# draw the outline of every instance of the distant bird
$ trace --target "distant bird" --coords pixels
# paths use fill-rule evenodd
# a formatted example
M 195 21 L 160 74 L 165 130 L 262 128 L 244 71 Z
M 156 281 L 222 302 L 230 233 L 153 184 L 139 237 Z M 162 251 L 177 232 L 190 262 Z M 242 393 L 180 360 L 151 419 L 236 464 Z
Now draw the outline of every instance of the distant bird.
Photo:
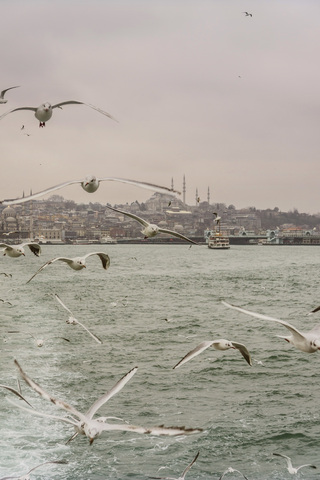
M 103 342 L 98 337 L 88 330 L 88 328 L 86 327 L 80 322 L 76 319 L 70 309 L 65 305 L 57 294 L 55 294 L 55 298 L 70 315 L 68 319 L 66 322 L 71 325 L 79 325 L 86 330 L 89 334 L 97 343 L 102 344 Z
M 10 87 L 0 92 L 0 104 L 4 104 L 7 103 L 7 99 L 4 98 L 5 93 L 9 90 L 16 88 L 19 88 L 19 86 L 13 86 L 15 87 Z
M 69 463 L 65 460 L 57 461 L 59 460 L 55 461 L 48 461 L 40 464 L 34 467 L 25 474 L 21 476 L 9 476 L 1 478 L 0 480 L 16 479 L 21 480 L 29 480 L 30 478 L 29 474 L 36 469 L 46 464 L 65 464 Z
M 41 338 L 36 338 L 34 335 L 27 331 L 22 330 L 18 330 L 16 331 L 9 331 L 7 332 L 11 334 L 13 333 L 24 334 L 28 335 L 34 339 L 35 343 L 38 347 L 42 347 L 47 339 Z M 57 336 L 49 338 L 57 338 L 70 342 L 70 340 L 66 338 Z
M 12 234 L 19 233 L 19 231 L 10 231 L 8 232 L 3 232 L 2 235 L 8 236 Z
M 20 392 L 9 386 L 8 386 L 1 384 L 0 383 L 0 387 L 6 389 L 11 392 L 15 394 L 17 396 L 22 400 L 28 404 L 31 408 L 33 408 L 31 404 L 22 396 L 21 392 Z
M 11 199 L 7 199 L 0 202 L 0 204 L 7 205 L 18 204 L 26 202 L 42 196 L 54 191 L 73 184 L 80 184 L 85 191 L 89 193 L 94 193 L 99 188 L 100 182 L 105 181 L 114 181 L 129 184 L 146 189 L 158 192 L 172 195 L 176 194 L 180 194 L 180 192 L 167 187 L 157 185 L 150 183 L 126 179 L 114 177 L 97 178 L 97 177 L 93 175 L 89 175 L 84 179 L 80 180 L 68 181 L 48 188 L 42 191 L 32 194 L 28 196 L 19 198 Z
M 49 401 L 69 413 L 66 417 L 59 417 L 37 412 L 19 405 L 19 408 L 26 410 L 30 413 L 62 421 L 73 425 L 77 434 L 86 435 L 89 440 L 90 444 L 105 431 L 129 431 L 141 434 L 162 435 L 173 436 L 200 433 L 203 429 L 187 429 L 184 427 L 166 427 L 162 426 L 152 427 L 144 427 L 125 424 L 113 424 L 107 423 L 108 417 L 103 417 L 93 418 L 98 409 L 112 397 L 121 390 L 137 371 L 137 367 L 133 368 L 116 383 L 109 392 L 106 393 L 94 403 L 84 415 L 69 404 L 52 396 L 30 378 L 23 370 L 17 361 L 14 361 L 19 370 L 21 375 L 28 385 L 38 393 L 43 398 Z
M 248 480 L 246 476 L 243 473 L 236 469 L 231 468 L 233 467 L 228 467 L 228 469 L 224 471 L 224 472 L 219 479 L 220 480 L 222 480 L 224 476 L 228 473 L 231 473 L 236 472 L 242 475 L 242 477 L 246 480 Z
M 5 272 L 0 272 L 0 275 L 4 275 L 6 277 L 11 278 L 12 276 L 12 274 L 8 274 Z
M 277 453 L 273 453 L 273 455 L 281 457 L 285 459 L 287 463 L 287 468 L 289 473 L 292 474 L 296 474 L 301 468 L 308 467 L 315 469 L 317 468 L 315 465 L 309 464 L 302 465 L 296 468 L 293 467 L 292 462 L 290 457 Z
M 220 340 L 206 341 L 201 343 L 183 357 L 173 368 L 174 370 L 201 353 L 208 348 L 212 346 L 216 350 L 220 350 L 237 349 L 241 354 L 250 366 L 252 366 L 251 356 L 245 345 L 235 342 L 223 339 L 218 339 Z
M 29 247 L 29 248 L 33 254 L 39 257 L 41 253 L 41 248 L 39 244 L 32 242 L 26 242 L 19 245 L 9 245 L 4 243 L 0 243 L 0 249 L 3 248 L 3 255 L 7 255 L 11 257 L 18 257 L 22 255 L 25 256 L 25 252 L 24 247 Z
M 179 477 L 150 477 L 148 478 L 155 479 L 174 480 L 184 480 L 187 473 L 196 461 L 198 457 L 200 452 L 198 452 L 195 457 L 192 461 L 185 469 Z
M 35 116 L 39 122 L 39 127 L 44 127 L 47 121 L 51 118 L 53 113 L 53 109 L 58 108 L 62 109 L 62 106 L 72 104 L 85 105 L 93 109 L 115 121 L 117 121 L 113 116 L 97 107 L 83 102 L 70 100 L 71 101 L 66 101 L 58 103 L 59 104 L 52 105 L 48 102 L 44 103 L 37 107 L 19 107 L 11 110 L 7 112 L 0 116 L 0 120 L 10 113 L 21 110 L 29 110 L 33 111 Z
M 144 229 L 140 232 L 144 234 L 145 239 L 153 237 L 160 233 L 171 235 L 182 239 L 194 244 L 198 245 L 198 243 L 177 232 L 166 229 L 161 228 L 154 224 L 152 224 L 137 216 L 131 213 L 114 208 L 108 205 L 105 206 L 110 209 L 117 212 L 132 218 L 140 223 L 144 228 Z
M 246 12 L 242 12 L 247 16 L 253 17 L 251 16 L 253 16 L 252 13 Z
M 251 316 L 257 318 L 264 320 L 272 321 L 280 324 L 287 328 L 291 332 L 291 336 L 283 336 L 277 335 L 277 337 L 285 339 L 289 343 L 298 349 L 304 352 L 309 353 L 314 353 L 320 349 L 320 324 L 316 326 L 311 330 L 309 332 L 303 333 L 298 330 L 290 324 L 284 321 L 268 316 L 253 312 L 230 304 L 226 302 L 222 301 L 223 304 L 228 307 Z
M 13 305 L 8 301 L 6 301 L 2 299 L 0 299 L 0 303 L 1 302 L 4 304 L 9 304 L 11 306 Z
M 69 258 L 63 257 L 57 257 L 50 260 L 40 267 L 38 270 L 26 283 L 28 283 L 41 271 L 49 265 L 57 261 L 62 261 L 66 263 L 74 270 L 81 270 L 86 267 L 86 259 L 91 256 L 98 255 L 101 261 L 103 267 L 106 271 L 110 265 L 110 260 L 109 256 L 103 252 L 93 252 L 87 254 L 82 257 Z

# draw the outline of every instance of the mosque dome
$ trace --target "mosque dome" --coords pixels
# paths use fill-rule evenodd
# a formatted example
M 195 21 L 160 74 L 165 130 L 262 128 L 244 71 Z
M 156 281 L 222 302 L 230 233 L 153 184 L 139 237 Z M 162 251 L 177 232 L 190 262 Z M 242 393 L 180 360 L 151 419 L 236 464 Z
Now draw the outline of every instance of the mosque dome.
M 7 206 L 2 212 L 3 217 L 7 219 L 9 217 L 13 218 L 14 220 L 17 215 L 17 214 L 14 208 L 9 206 Z

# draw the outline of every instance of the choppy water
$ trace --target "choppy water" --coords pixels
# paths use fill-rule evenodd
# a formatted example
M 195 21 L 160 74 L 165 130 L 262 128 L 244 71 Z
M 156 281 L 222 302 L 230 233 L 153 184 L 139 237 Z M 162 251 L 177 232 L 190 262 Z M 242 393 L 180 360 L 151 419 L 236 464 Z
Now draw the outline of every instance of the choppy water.
M 85 436 L 64 445 L 73 432 L 72 426 L 32 415 L 11 405 L 6 397 L 21 402 L 5 390 L 0 389 L 0 476 L 21 475 L 37 464 L 54 459 L 67 459 L 68 465 L 47 465 L 31 474 L 33 478 L 107 480 L 143 479 L 149 476 L 179 476 L 199 450 L 199 457 L 186 479 L 217 479 L 229 465 L 241 471 L 251 480 L 284 479 L 290 477 L 283 459 L 272 456 L 273 451 L 291 456 L 294 464 L 317 463 L 320 469 L 319 438 L 319 355 L 300 352 L 275 335 L 285 335 L 288 331 L 282 326 L 252 318 L 228 309 L 221 304 L 222 300 L 289 321 L 303 331 L 319 323 L 319 315 L 309 316 L 305 314 L 320 303 L 319 249 L 311 247 L 232 246 L 229 251 L 216 251 L 188 245 L 102 245 L 96 246 L 44 246 L 42 256 L 38 259 L 28 251 L 23 259 L 0 257 L 0 272 L 12 273 L 12 278 L 0 277 L 0 298 L 10 301 L 12 306 L 0 304 L 0 373 L 0 383 L 16 387 L 17 371 L 12 359 L 17 358 L 28 374 L 51 393 L 84 411 L 134 366 L 139 366 L 138 372 L 123 389 L 99 410 L 99 415 L 118 416 L 133 424 L 147 426 L 164 424 L 204 428 L 202 434 L 179 437 L 159 437 L 118 432 L 104 433 L 90 446 Z M 185 354 L 201 341 L 224 338 L 247 344 L 255 363 L 250 368 L 237 350 L 219 352 L 209 349 L 177 370 L 171 369 Z M 111 257 L 111 266 L 107 272 L 102 269 L 98 257 L 88 258 L 86 270 L 76 272 L 59 262 L 49 266 L 28 285 L 27 280 L 45 261 L 56 256 L 78 256 L 90 251 L 106 251 Z M 67 314 L 52 296 L 58 294 L 78 319 L 104 341 L 100 346 L 79 327 L 66 325 Z M 22 381 L 22 392 L 37 409 L 59 415 L 64 413 L 40 397 Z M 47 340 L 42 348 L 38 348 L 31 337 L 23 334 L 8 334 L 8 330 L 25 330 Z M 317 470 L 304 469 L 297 477 L 317 478 Z M 238 474 L 229 473 L 226 478 L 240 478 Z M 69 343 L 54 336 L 70 338 Z

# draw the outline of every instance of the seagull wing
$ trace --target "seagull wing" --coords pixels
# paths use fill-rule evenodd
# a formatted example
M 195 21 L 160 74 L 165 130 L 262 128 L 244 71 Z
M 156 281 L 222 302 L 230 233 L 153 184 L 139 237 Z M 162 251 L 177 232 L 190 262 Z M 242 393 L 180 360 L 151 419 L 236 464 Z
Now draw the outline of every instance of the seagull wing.
M 77 181 L 79 180 L 74 180 L 76 181 L 68 181 L 41 191 L 28 196 L 14 199 L 6 199 L 2 201 L 0 201 L 0 204 L 7 205 L 18 204 L 26 202 L 45 195 L 51 192 L 72 184 L 80 183 L 84 180 Z
M 0 248 L 7 248 L 10 250 L 14 249 L 12 247 L 12 246 L 9 245 L 4 243 L 0 243 Z
M 292 462 L 290 457 L 287 456 L 282 454 L 277 453 L 273 453 L 274 456 L 278 456 L 283 458 L 285 459 L 287 463 L 287 467 L 289 468 L 293 468 Z
M 233 341 L 231 342 L 234 347 L 239 350 L 242 355 L 249 365 L 252 366 L 252 363 L 251 356 L 245 345 Z
M 192 466 L 196 461 L 198 457 L 200 452 L 198 452 L 195 457 L 190 464 L 186 467 L 181 476 L 181 477 L 183 480 L 186 474 L 190 469 Z
M 209 347 L 214 344 L 215 341 L 204 341 L 197 346 L 183 357 L 173 368 L 174 369 L 178 368 L 179 367 L 193 358 L 201 353 Z
M 16 395 L 21 399 L 26 402 L 29 406 L 33 408 L 31 404 L 23 397 L 21 393 L 14 389 L 8 386 L 1 384 L 0 383 L 0 387 L 3 388 L 4 388 L 10 391 Z
M 319 311 L 320 310 L 320 306 L 317 307 L 308 313 L 307 315 L 310 315 Z
M 3 99 L 5 94 L 7 91 L 15 88 L 19 88 L 19 86 L 13 86 L 15 87 L 10 87 L 2 91 L 1 90 L 0 97 L 1 98 Z
M 114 430 L 125 431 L 130 431 L 142 434 L 148 434 L 160 436 L 161 435 L 173 436 L 184 435 L 199 433 L 203 431 L 201 428 L 191 429 L 193 428 L 185 428 L 184 426 L 180 427 L 164 427 L 163 425 L 154 427 L 145 427 L 123 424 L 101 424 L 101 431 L 110 431 Z
M 132 218 L 137 221 L 142 225 L 145 227 L 146 227 L 150 224 L 148 222 L 134 214 L 117 209 L 108 205 L 106 205 L 107 207 L 108 208 L 117 212 L 125 215 L 131 218 Z
M 227 302 L 222 301 L 223 304 L 228 307 L 236 310 L 251 316 L 264 320 L 272 321 L 280 324 L 284 326 L 289 330 L 291 331 L 294 336 L 301 339 L 305 339 L 305 336 L 293 326 L 290 324 L 284 321 L 268 316 L 264 315 L 244 309 L 227 303 Z
M 198 245 L 199 245 L 198 243 L 181 234 L 177 233 L 177 232 L 165 229 L 159 228 L 159 230 L 157 230 L 161 233 L 169 234 L 187 241 L 193 244 Z
M 74 415 L 83 421 L 87 421 L 86 417 L 70 405 L 65 402 L 53 397 L 35 382 L 25 373 L 20 365 L 16 359 L 13 361 L 18 368 L 22 377 L 30 387 L 34 390 L 43 398 L 49 401 L 54 404 L 58 407 Z
M 299 466 L 297 469 L 297 471 L 301 469 L 301 468 L 308 467 L 315 469 L 318 468 L 314 465 L 310 464 L 306 464 Z
M 126 384 L 133 376 L 136 372 L 138 368 L 136 366 L 132 369 L 126 374 L 114 385 L 110 391 L 105 394 L 95 402 L 94 403 L 87 412 L 86 415 L 89 419 L 92 419 L 97 410 L 107 401 L 121 390 Z
M 30 470 L 28 471 L 26 475 L 28 475 L 34 470 L 46 464 L 65 464 L 69 463 L 65 460 L 58 460 L 56 461 L 48 461 L 40 464 L 34 467 Z
M 48 414 L 41 412 L 34 410 L 36 409 L 31 409 L 18 404 L 12 400 L 8 398 L 7 397 L 7 401 L 13 405 L 34 415 L 52 419 L 64 422 L 72 425 L 75 426 L 79 423 L 74 419 L 73 420 L 67 417 L 61 417 L 54 415 Z
M 65 305 L 57 294 L 54 294 L 56 299 L 63 307 L 63 309 L 64 307 L 73 318 L 74 316 L 70 309 Z
M 34 253 L 34 255 L 39 256 L 41 253 L 41 248 L 39 244 L 35 243 L 30 243 L 26 242 L 28 243 L 24 243 L 20 246 L 25 247 L 23 246 L 28 246 L 32 253 Z
M 107 112 L 106 112 L 101 109 L 90 104 L 84 103 L 84 102 L 69 100 L 71 101 L 67 101 L 61 102 L 52 106 L 52 109 L 56 108 L 60 108 L 61 106 L 73 104 L 85 105 L 95 110 L 104 115 L 117 122 L 118 122 L 112 115 Z
M 26 282 L 27 284 L 39 273 L 49 265 L 56 261 L 56 260 L 60 260 L 60 258 L 56 258 L 49 260 L 49 261 L 42 265 L 30 279 Z
M 182 193 L 171 188 L 157 185 L 155 184 L 144 182 L 126 179 L 120 178 L 111 177 L 107 177 L 105 178 L 99 178 L 98 180 L 99 182 L 104 181 L 115 181 L 123 183 L 125 183 L 133 185 L 158 192 L 161 193 L 170 194 L 174 195 L 175 193 L 180 194 Z
M 88 332 L 91 337 L 92 335 L 92 337 L 97 343 L 101 344 L 103 343 L 101 339 L 94 334 L 84 325 L 76 319 L 75 319 L 77 324 L 78 324 Z
M 20 108 L 16 108 L 6 112 L 0 116 L 0 121 L 3 118 L 7 115 L 13 112 L 21 110 L 30 110 L 36 112 L 37 108 L 35 107 L 18 107 Z
M 85 259 L 93 255 L 98 255 L 102 263 L 103 268 L 106 270 L 109 268 L 110 264 L 110 259 L 109 255 L 108 255 L 103 252 L 93 252 L 84 256 Z

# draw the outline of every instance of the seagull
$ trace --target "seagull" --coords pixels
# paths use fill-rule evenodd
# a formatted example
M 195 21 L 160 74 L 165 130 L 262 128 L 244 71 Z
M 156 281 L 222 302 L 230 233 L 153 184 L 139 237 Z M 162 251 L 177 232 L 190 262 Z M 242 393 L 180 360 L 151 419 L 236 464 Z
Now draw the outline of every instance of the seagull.
M 230 473 L 237 472 L 241 474 L 245 480 L 248 480 L 247 477 L 238 470 L 236 469 L 231 468 L 233 467 L 228 467 L 228 469 L 224 471 L 224 472 L 219 479 L 220 480 L 222 480 L 224 476 L 228 473 Z
M 245 13 L 246 16 L 248 16 L 252 17 L 253 15 L 251 13 L 244 11 L 246 12 L 242 12 Z
M 198 457 L 200 452 L 198 452 L 195 457 L 190 464 L 189 464 L 178 478 L 176 477 L 148 477 L 154 479 L 175 480 L 184 480 L 187 473 L 196 461 Z
M 85 105 L 95 110 L 104 115 L 117 122 L 117 121 L 113 116 L 97 107 L 83 102 L 70 100 L 71 101 L 66 101 L 62 102 L 52 105 L 48 102 L 46 102 L 37 107 L 19 107 L 11 110 L 7 112 L 0 116 L 0 120 L 10 113 L 21 110 L 29 110 L 33 111 L 36 118 L 40 122 L 38 127 L 44 127 L 47 121 L 49 121 L 53 113 L 53 109 L 58 108 L 62 109 L 62 106 L 72 104 Z
M 0 202 L 0 204 L 6 205 L 10 205 L 23 203 L 45 195 L 54 191 L 70 185 L 76 184 L 80 184 L 85 191 L 89 193 L 94 193 L 99 188 L 100 182 L 105 181 L 114 181 L 133 185 L 139 187 L 165 194 L 171 195 L 182 193 L 174 189 L 150 183 L 115 177 L 110 177 L 98 178 L 93 175 L 89 175 L 83 179 L 79 180 L 68 181 L 48 188 L 42 191 L 23 197 L 12 199 L 6 199 Z
M 190 239 L 185 236 L 180 234 L 177 232 L 161 228 L 154 224 L 149 223 L 143 219 L 131 213 L 120 210 L 112 207 L 108 205 L 105 206 L 110 209 L 117 212 L 125 215 L 132 218 L 140 223 L 144 228 L 141 232 L 144 236 L 145 239 L 155 237 L 158 233 L 162 233 L 175 236 L 182 239 L 194 244 L 198 245 L 198 243 Z
M 220 223 L 221 219 L 221 216 L 218 216 L 217 212 L 213 212 L 213 215 L 215 215 L 215 219 L 214 220 L 217 224 Z
M 277 453 L 273 453 L 273 455 L 281 457 L 285 459 L 286 459 L 288 472 L 291 474 L 296 474 L 301 468 L 308 467 L 315 469 L 317 468 L 315 465 L 309 464 L 302 465 L 296 468 L 292 466 L 292 462 L 290 457 Z
M 8 305 L 12 306 L 12 303 L 8 301 L 6 301 L 0 298 L 0 302 L 2 302 L 4 304 L 10 304 Z
M 19 233 L 19 231 L 10 231 L 8 232 L 3 232 L 2 235 L 8 236 L 12 234 Z
M 7 103 L 7 99 L 4 98 L 5 93 L 9 90 L 16 88 L 19 88 L 19 86 L 13 86 L 15 87 L 10 87 L 0 92 L 0 104 L 4 104 Z
M 49 265 L 57 261 L 62 261 L 66 263 L 74 270 L 81 270 L 86 267 L 86 259 L 91 256 L 98 255 L 101 261 L 103 267 L 106 271 L 110 265 L 110 260 L 109 256 L 103 252 L 93 252 L 87 254 L 82 257 L 69 258 L 61 257 L 57 257 L 50 260 L 40 267 L 38 270 L 26 283 L 28 283 L 41 271 Z
M 0 275 L 4 275 L 6 277 L 11 278 L 12 276 L 12 274 L 8 274 L 5 272 L 0 272 Z
M 86 435 L 91 445 L 95 439 L 105 431 L 129 431 L 142 434 L 162 435 L 175 436 L 197 433 L 201 433 L 202 429 L 187 429 L 184 427 L 165 427 L 162 425 L 148 428 L 126 424 L 113 424 L 107 423 L 108 417 L 103 417 L 93 418 L 98 409 L 113 396 L 121 390 L 137 371 L 137 367 L 133 368 L 116 383 L 109 392 L 105 393 L 102 397 L 95 401 L 88 411 L 84 414 L 80 412 L 66 402 L 53 397 L 29 377 L 22 369 L 17 360 L 14 361 L 19 370 L 21 375 L 28 385 L 38 393 L 43 398 L 50 401 L 58 407 L 68 412 L 68 416 L 64 417 L 60 417 L 37 412 L 28 408 L 16 404 L 9 399 L 7 400 L 22 409 L 26 410 L 34 414 L 50 418 L 68 423 L 74 426 L 76 433 L 73 438 L 78 434 Z
M 223 304 L 228 307 L 249 315 L 263 320 L 267 320 L 275 322 L 280 324 L 287 328 L 292 334 L 288 336 L 283 336 L 277 335 L 277 337 L 282 338 L 295 347 L 300 350 L 307 353 L 314 353 L 320 349 L 320 324 L 315 326 L 310 332 L 303 333 L 298 330 L 290 324 L 284 321 L 268 316 L 257 313 L 229 304 L 226 302 L 222 301 Z
M 58 461 L 48 461 L 40 464 L 34 467 L 25 474 L 21 476 L 9 476 L 1 478 L 0 480 L 16 479 L 19 480 L 29 480 L 30 478 L 29 474 L 36 469 L 46 464 L 65 464 L 69 463 L 65 460 L 60 460 L 62 461 L 56 460 Z
M 14 333 L 22 334 L 20 333 L 26 334 L 33 338 L 35 342 L 38 347 L 42 347 L 44 344 L 46 340 L 43 338 L 37 338 L 29 332 L 22 330 L 19 331 L 9 331 L 7 332 L 11 334 Z M 70 340 L 66 338 L 58 336 L 50 337 L 52 338 L 57 338 L 62 339 L 68 342 L 70 342 Z
M 70 315 L 68 319 L 69 320 L 66 320 L 67 323 L 73 325 L 79 325 L 85 329 L 92 337 L 97 343 L 102 344 L 103 342 L 95 335 L 91 332 L 80 322 L 76 319 L 70 309 L 65 305 L 57 294 L 55 294 L 55 297 L 58 302 L 65 308 Z
M 25 256 L 25 252 L 24 247 L 28 246 L 32 253 L 38 257 L 41 253 L 41 248 L 39 244 L 38 243 L 30 242 L 26 242 L 18 245 L 9 245 L 4 243 L 0 243 L 0 248 L 3 248 L 3 255 L 7 255 L 11 257 L 20 257 L 21 255 Z
M 22 396 L 21 392 L 18 391 L 11 387 L 1 384 L 0 383 L 0 387 L 8 390 L 13 393 L 25 402 L 32 408 L 33 408 L 31 404 Z
M 245 345 L 235 342 L 224 339 L 220 339 L 216 340 L 210 341 L 205 341 L 201 343 L 183 357 L 173 368 L 174 370 L 201 353 L 208 348 L 212 346 L 215 350 L 219 350 L 238 349 L 249 365 L 252 366 L 251 356 Z

